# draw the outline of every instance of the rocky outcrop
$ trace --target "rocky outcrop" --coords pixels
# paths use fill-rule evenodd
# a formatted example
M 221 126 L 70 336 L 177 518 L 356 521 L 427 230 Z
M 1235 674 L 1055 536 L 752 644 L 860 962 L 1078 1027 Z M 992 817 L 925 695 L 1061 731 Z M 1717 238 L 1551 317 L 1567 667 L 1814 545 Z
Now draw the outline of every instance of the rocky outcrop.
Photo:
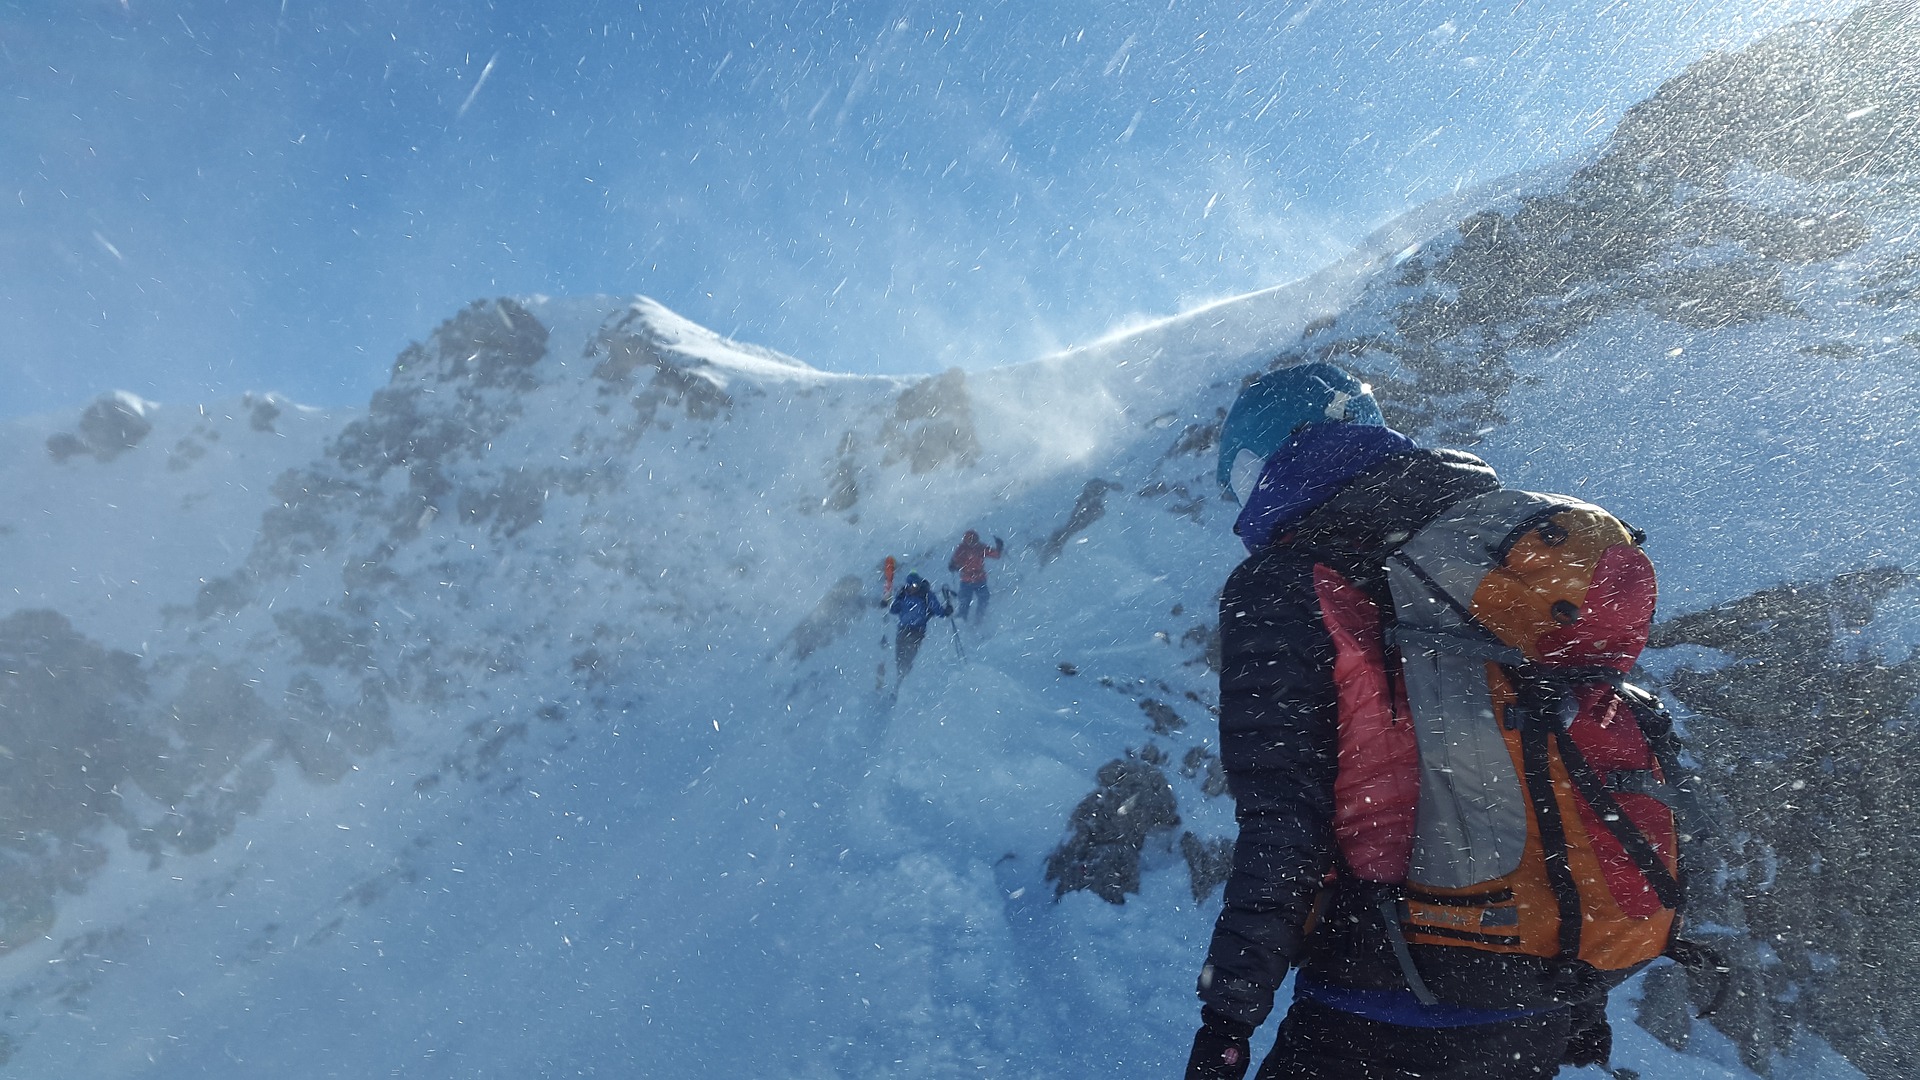
M 1869 240 L 1870 231 L 1844 187 L 1802 192 L 1817 202 L 1782 205 L 1741 183 L 1748 174 L 1770 174 L 1810 183 L 1904 175 L 1920 165 L 1920 52 L 1920 16 L 1911 5 L 1874 2 L 1837 24 L 1790 27 L 1744 52 L 1704 58 L 1629 111 L 1595 162 L 1576 172 L 1561 191 L 1520 197 L 1462 220 L 1452 235 L 1403 253 L 1397 272 L 1385 276 L 1356 308 L 1366 316 L 1318 322 L 1273 367 L 1323 358 L 1361 372 L 1380 389 L 1389 424 L 1438 441 L 1467 444 L 1505 420 L 1502 404 L 1520 375 L 1522 355 L 1554 349 L 1604 317 L 1637 311 L 1696 330 L 1713 330 L 1799 313 L 1783 282 L 1787 271 L 1844 257 Z
M 1069 541 L 1106 515 L 1105 499 L 1108 492 L 1120 486 L 1102 478 L 1093 478 L 1084 484 L 1066 521 L 1052 532 L 1039 549 L 1041 565 L 1050 563 L 1061 555 Z
M 132 395 L 123 392 L 103 395 L 87 406 L 76 425 L 76 431 L 57 433 L 47 439 L 48 454 L 61 463 L 80 455 L 89 455 L 101 462 L 110 461 L 127 450 L 137 446 L 151 433 L 153 426 L 146 414 L 151 405 Z
M 1097 787 L 1077 805 L 1068 822 L 1069 836 L 1046 860 L 1046 879 L 1055 884 L 1056 898 L 1078 890 L 1088 890 L 1111 904 L 1124 904 L 1126 895 L 1140 891 L 1142 852 L 1153 833 L 1169 833 L 1181 823 L 1173 790 L 1160 766 L 1160 753 L 1150 745 L 1144 752 L 1111 761 L 1101 767 L 1096 776 Z
M 910 385 L 898 395 L 891 415 L 883 423 L 879 435 L 885 466 L 905 461 L 913 473 L 924 473 L 943 466 L 970 466 L 978 460 L 981 450 L 973 422 L 971 402 L 964 372 L 957 368 Z
M 132 824 L 116 787 L 147 781 L 156 759 L 167 749 L 148 733 L 149 685 L 136 656 L 107 649 L 77 633 L 65 617 L 51 611 L 29 609 L 0 620 L 0 815 L 8 824 L 0 842 L 8 873 L 0 876 L 0 950 L 16 947 L 50 925 L 58 893 L 77 890 L 106 860 L 105 826 Z
M 1915 578 L 1903 570 L 1881 567 L 1769 589 L 1660 624 L 1652 647 L 1704 646 L 1728 658 L 1717 668 L 1681 667 L 1667 687 L 1695 716 L 1687 722 L 1688 743 L 1723 803 L 1721 828 L 1693 876 L 1699 923 L 1734 928 L 1740 935 L 1718 942 L 1733 961 L 1734 991 L 1715 1023 L 1736 1040 L 1747 1066 L 1761 1072 L 1801 1027 L 1815 1031 L 1875 1080 L 1920 1074 L 1910 1033 L 1920 1027 L 1920 1008 L 1910 991 L 1911 973 L 1920 962 L 1920 908 L 1913 903 L 1912 883 L 1920 878 L 1920 851 L 1887 839 L 1920 833 L 1920 801 L 1910 780 L 1920 768 L 1920 648 L 1899 657 L 1861 642 L 1899 640 L 1896 633 L 1875 634 L 1882 612 L 1911 607 Z

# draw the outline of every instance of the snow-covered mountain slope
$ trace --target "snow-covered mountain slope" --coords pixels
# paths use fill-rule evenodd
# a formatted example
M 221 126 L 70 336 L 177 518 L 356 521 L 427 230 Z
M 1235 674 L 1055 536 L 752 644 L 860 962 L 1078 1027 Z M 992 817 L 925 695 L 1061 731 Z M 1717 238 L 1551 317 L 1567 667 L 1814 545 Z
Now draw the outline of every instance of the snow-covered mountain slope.
M 273 504 L 272 482 L 282 471 L 315 458 L 346 420 L 343 414 L 296 406 L 270 394 L 204 405 L 160 405 L 123 394 L 107 394 L 74 416 L 29 418 L 0 426 L 0 562 L 7 567 L 5 609 L 47 607 L 85 624 L 97 639 L 138 653 L 142 640 L 160 629 L 163 608 L 192 604 L 201 577 L 226 573 L 246 557 L 263 512 Z
M 1702 64 L 1635 113 L 1595 159 L 1491 189 L 1386 230 L 1323 274 L 1026 365 L 910 380 L 842 376 L 715 336 L 645 299 L 477 301 L 396 359 L 392 381 L 363 410 L 316 415 L 267 398 L 201 413 L 109 398 L 76 420 L 18 422 L 1 431 L 0 794 L 11 822 L 0 902 L 6 1070 L 20 1076 L 712 1075 L 766 1077 L 1177 1074 L 1191 1035 L 1193 977 L 1218 903 L 1221 846 L 1234 829 L 1212 750 L 1214 596 L 1241 552 L 1210 476 L 1217 425 L 1243 378 L 1274 363 L 1327 355 L 1369 375 L 1406 431 L 1474 446 L 1514 484 L 1593 497 L 1649 530 L 1668 617 L 1880 564 L 1915 573 L 1915 200 L 1905 161 L 1816 140 L 1794 155 L 1736 135 L 1778 121 L 1762 108 L 1729 123 L 1717 105 L 1784 70 L 1846 71 L 1869 24 L 1858 18 Z M 1757 982 L 1770 1003 L 1722 1032 L 1616 994 L 1617 1064 L 1643 1077 L 1856 1076 L 1811 1031 L 1846 1037 L 1796 1001 L 1819 985 Z M 935 579 L 967 527 L 1008 540 L 984 625 L 934 628 L 895 702 L 878 566 L 888 554 Z M 1119 850 L 1074 848 L 1069 821 L 1094 788 L 1147 794 L 1157 813 Z M 1900 661 L 1920 637 L 1910 577 L 1861 623 L 1847 655 Z M 1838 81 L 1809 86 L 1776 107 L 1842 125 L 1876 122 Z M 1656 676 L 1723 662 L 1739 650 L 1680 643 L 1651 659 Z M 1878 1005 L 1890 1032 L 1912 989 Z M 1880 722 L 1911 724 L 1907 698 Z

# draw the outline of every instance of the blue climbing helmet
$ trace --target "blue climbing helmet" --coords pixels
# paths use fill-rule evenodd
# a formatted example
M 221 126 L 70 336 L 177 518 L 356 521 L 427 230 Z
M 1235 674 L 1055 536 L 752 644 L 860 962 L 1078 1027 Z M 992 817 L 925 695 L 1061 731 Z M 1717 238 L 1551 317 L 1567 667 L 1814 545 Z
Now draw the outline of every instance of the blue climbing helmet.
M 1314 362 L 1270 371 L 1240 392 L 1222 428 L 1216 478 L 1227 495 L 1242 505 L 1258 480 L 1267 458 L 1305 424 L 1324 422 L 1343 422 L 1385 427 L 1385 421 L 1369 386 L 1333 364 Z

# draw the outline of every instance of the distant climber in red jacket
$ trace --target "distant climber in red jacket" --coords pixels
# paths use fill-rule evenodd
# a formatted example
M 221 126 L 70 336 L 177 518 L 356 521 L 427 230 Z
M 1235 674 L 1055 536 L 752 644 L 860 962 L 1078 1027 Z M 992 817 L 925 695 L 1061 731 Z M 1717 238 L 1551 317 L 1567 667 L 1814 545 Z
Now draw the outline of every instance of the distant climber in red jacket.
M 984 618 L 989 598 L 985 559 L 1002 557 L 1005 543 L 998 537 L 994 537 L 994 546 L 990 548 L 981 542 L 978 531 L 969 529 L 949 560 L 949 571 L 958 571 L 960 583 L 957 605 L 957 617 L 967 619 L 974 599 L 978 597 L 978 610 L 972 619 L 976 622 Z

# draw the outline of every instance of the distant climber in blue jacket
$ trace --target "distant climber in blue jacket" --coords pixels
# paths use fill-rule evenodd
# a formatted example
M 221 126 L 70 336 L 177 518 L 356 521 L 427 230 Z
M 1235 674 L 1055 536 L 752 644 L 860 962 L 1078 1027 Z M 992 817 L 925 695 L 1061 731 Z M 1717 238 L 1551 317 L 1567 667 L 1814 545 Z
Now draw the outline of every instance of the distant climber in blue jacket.
M 933 592 L 927 581 L 916 573 L 909 573 L 888 610 L 900 620 L 896 634 L 896 683 L 908 673 L 924 638 L 929 620 L 934 617 L 950 617 L 953 613 Z

